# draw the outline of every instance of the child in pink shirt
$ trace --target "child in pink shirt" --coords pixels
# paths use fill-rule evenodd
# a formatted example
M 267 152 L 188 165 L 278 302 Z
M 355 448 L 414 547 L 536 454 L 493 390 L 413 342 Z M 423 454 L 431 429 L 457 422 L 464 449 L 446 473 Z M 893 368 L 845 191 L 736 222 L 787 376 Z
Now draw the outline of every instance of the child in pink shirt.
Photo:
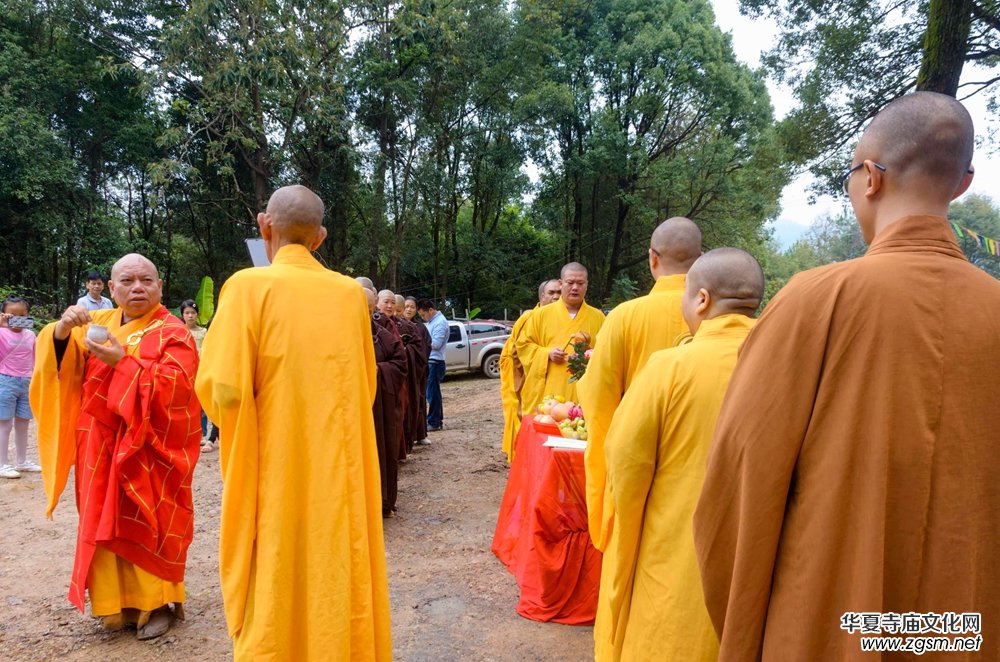
M 11 317 L 26 317 L 28 313 L 28 302 L 21 297 L 8 297 L 0 306 L 0 478 L 19 478 L 22 472 L 40 472 L 41 466 L 27 460 L 28 425 L 32 415 L 28 399 L 28 389 L 35 360 L 35 336 L 32 330 L 10 325 Z M 9 437 L 13 428 L 16 456 L 16 466 L 8 462 Z

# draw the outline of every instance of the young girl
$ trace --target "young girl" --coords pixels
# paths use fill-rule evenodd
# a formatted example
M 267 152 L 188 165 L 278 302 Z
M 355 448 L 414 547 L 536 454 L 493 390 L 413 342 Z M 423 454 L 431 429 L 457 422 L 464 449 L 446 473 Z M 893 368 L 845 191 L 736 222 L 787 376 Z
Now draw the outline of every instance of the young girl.
M 10 296 L 0 306 L 0 478 L 19 479 L 22 472 L 41 472 L 41 466 L 27 460 L 28 427 L 32 414 L 28 400 L 28 390 L 35 359 L 35 336 L 32 330 L 10 326 L 10 319 L 17 316 L 24 317 L 28 316 L 28 303 L 24 298 Z M 16 466 L 8 462 L 9 439 L 12 427 L 14 432 Z
M 200 354 L 203 342 L 207 329 L 197 324 L 198 312 L 196 303 L 189 299 L 182 302 L 180 306 L 181 316 L 185 324 L 195 340 L 197 349 Z M 203 410 L 201 418 L 202 436 L 203 440 L 202 451 L 210 451 L 214 450 L 214 445 L 208 437 L 208 428 L 209 422 L 206 415 Z

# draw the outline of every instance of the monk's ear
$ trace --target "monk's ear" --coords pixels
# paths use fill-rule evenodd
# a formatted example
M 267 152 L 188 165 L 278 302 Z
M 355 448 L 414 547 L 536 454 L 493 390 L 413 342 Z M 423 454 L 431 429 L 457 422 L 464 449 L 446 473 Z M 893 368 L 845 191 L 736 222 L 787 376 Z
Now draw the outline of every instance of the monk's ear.
M 864 195 L 869 198 L 874 197 L 881 189 L 883 172 L 872 160 L 867 159 L 863 162 L 868 178 Z
M 257 223 L 261 233 L 261 237 L 267 242 L 270 241 L 271 235 L 271 222 L 270 218 L 267 214 L 262 212 L 257 214 Z
M 700 288 L 695 298 L 695 312 L 700 317 L 705 317 L 711 308 L 712 304 L 712 295 L 706 288 Z
M 311 251 L 315 251 L 325 240 L 327 236 L 327 230 L 324 226 L 320 226 L 317 231 L 316 236 L 311 246 L 309 247 Z
M 974 178 L 975 171 L 974 166 L 970 166 L 968 169 L 955 192 L 952 196 L 952 200 L 953 200 L 964 194 L 971 185 Z

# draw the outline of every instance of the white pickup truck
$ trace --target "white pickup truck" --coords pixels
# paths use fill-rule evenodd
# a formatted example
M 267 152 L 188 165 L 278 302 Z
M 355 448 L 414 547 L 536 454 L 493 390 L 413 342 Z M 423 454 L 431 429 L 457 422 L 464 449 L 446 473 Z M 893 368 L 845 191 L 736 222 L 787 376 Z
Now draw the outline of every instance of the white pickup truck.
M 495 379 L 500 377 L 499 362 L 500 353 L 511 332 L 510 327 L 498 322 L 475 321 L 467 322 L 449 320 L 449 335 L 445 357 L 446 373 L 480 370 L 486 377 Z

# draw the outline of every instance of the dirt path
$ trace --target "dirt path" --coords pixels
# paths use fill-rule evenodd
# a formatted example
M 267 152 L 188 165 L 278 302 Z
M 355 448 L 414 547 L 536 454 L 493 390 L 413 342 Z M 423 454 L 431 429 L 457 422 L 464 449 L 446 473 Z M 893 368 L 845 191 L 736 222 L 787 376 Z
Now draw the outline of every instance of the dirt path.
M 446 430 L 431 435 L 432 446 L 418 448 L 401 467 L 398 517 L 385 523 L 395 659 L 416 662 L 447 660 L 584 660 L 592 658 L 592 628 L 530 622 L 515 614 L 518 590 L 513 578 L 489 550 L 507 472 L 499 447 L 502 425 L 497 381 L 472 376 L 450 377 L 443 385 Z M 186 574 L 187 620 L 155 642 L 138 642 L 132 633 L 102 633 L 93 619 L 80 615 L 66 600 L 74 547 L 77 518 L 70 485 L 51 521 L 44 519 L 44 494 L 38 474 L 15 480 L 0 480 L 0 658 L 6 660 L 116 661 L 167 660 L 231 660 L 231 646 L 225 631 L 216 560 L 220 495 L 218 454 L 206 454 L 199 463 L 194 482 L 196 529 Z

